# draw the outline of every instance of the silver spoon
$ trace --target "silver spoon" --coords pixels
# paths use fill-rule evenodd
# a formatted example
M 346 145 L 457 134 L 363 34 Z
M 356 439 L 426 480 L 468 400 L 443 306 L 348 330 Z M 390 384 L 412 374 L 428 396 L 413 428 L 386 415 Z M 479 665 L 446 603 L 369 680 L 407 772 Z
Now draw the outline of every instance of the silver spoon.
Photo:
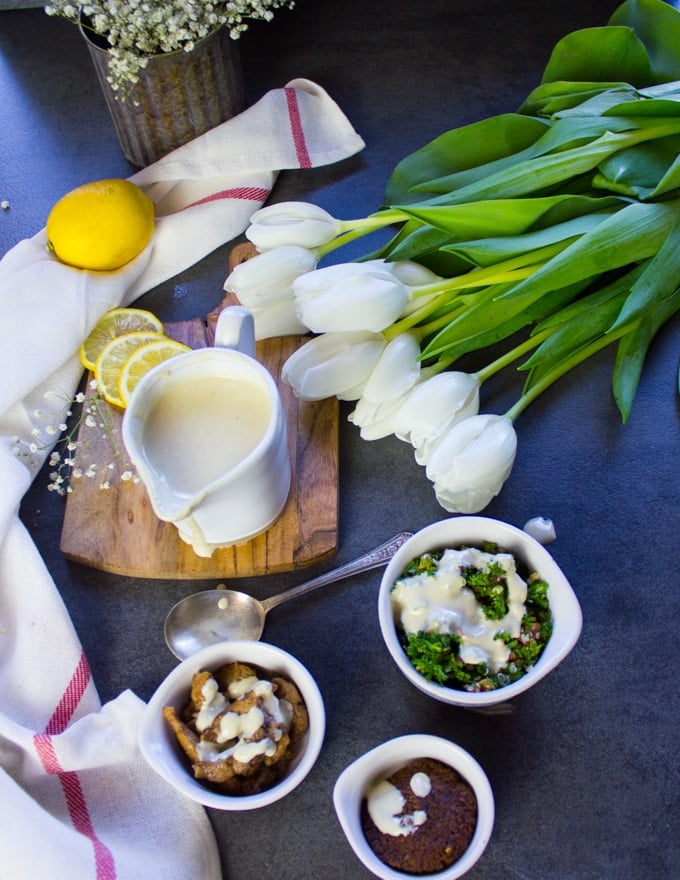
M 412 534 L 408 532 L 401 532 L 390 540 L 358 558 L 299 585 L 261 601 L 248 594 L 228 589 L 212 589 L 189 595 L 175 605 L 167 615 L 164 628 L 165 639 L 169 648 L 178 659 L 184 660 L 206 646 L 227 640 L 259 640 L 264 629 L 266 614 L 273 608 L 287 600 L 299 597 L 313 590 L 357 574 L 386 564 Z

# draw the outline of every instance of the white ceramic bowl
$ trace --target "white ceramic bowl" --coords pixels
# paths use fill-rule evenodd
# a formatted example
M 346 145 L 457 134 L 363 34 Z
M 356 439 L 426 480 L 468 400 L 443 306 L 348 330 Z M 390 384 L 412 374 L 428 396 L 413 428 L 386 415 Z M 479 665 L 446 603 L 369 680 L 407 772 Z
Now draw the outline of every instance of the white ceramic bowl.
M 451 766 L 467 781 L 474 791 L 477 800 L 478 814 L 477 825 L 471 842 L 464 854 L 449 868 L 434 874 L 420 876 L 435 877 L 439 880 L 455 880 L 471 869 L 485 850 L 493 830 L 495 811 L 493 793 L 487 776 L 477 761 L 461 747 L 443 738 L 422 734 L 416 734 L 396 738 L 379 745 L 356 760 L 343 771 L 336 782 L 333 794 L 335 810 L 342 828 L 355 854 L 367 869 L 382 880 L 403 880 L 414 875 L 398 871 L 383 863 L 375 854 L 367 842 L 361 826 L 361 805 L 367 789 L 373 782 L 386 777 L 410 761 L 419 758 L 433 758 Z
M 582 626 L 582 613 L 576 596 L 565 576 L 545 548 L 527 533 L 509 524 L 490 518 L 474 516 L 459 516 L 436 522 L 420 530 L 401 546 L 384 571 L 379 592 L 378 609 L 381 631 L 388 650 L 398 667 L 408 680 L 425 693 L 442 702 L 464 707 L 481 707 L 505 702 L 530 688 L 557 666 L 570 652 L 578 640 Z M 458 547 L 463 544 L 479 545 L 484 541 L 490 541 L 511 552 L 547 581 L 549 586 L 548 595 L 553 617 L 553 632 L 536 665 L 520 679 L 504 687 L 491 691 L 471 693 L 442 686 L 427 680 L 416 671 L 406 655 L 399 641 L 393 615 L 390 593 L 394 582 L 399 579 L 406 565 L 412 560 L 429 551 Z
M 319 754 L 325 734 L 325 707 L 318 686 L 306 668 L 294 657 L 280 648 L 262 642 L 248 641 L 233 641 L 210 646 L 181 662 L 164 680 L 153 695 L 144 711 L 139 733 L 139 746 L 146 760 L 155 771 L 178 791 L 204 806 L 225 811 L 246 811 L 266 806 L 284 797 L 300 784 L 312 768 Z M 193 674 L 201 669 L 214 670 L 225 664 L 235 661 L 255 665 L 269 672 L 283 674 L 296 684 L 306 704 L 309 717 L 309 728 L 284 779 L 272 788 L 254 795 L 232 796 L 213 791 L 194 778 L 186 758 L 162 714 L 163 707 L 167 705 L 180 709 L 187 704 Z

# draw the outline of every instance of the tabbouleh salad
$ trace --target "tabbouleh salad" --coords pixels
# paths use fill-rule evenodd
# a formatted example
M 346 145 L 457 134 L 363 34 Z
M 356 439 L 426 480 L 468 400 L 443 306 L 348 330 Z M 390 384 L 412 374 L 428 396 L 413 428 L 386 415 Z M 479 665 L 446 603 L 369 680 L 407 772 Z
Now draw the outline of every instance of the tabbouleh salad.
M 528 571 L 512 554 L 491 543 L 485 543 L 478 547 L 464 547 L 427 553 L 410 562 L 392 588 L 392 604 L 400 642 L 414 668 L 426 679 L 442 686 L 471 692 L 495 690 L 518 680 L 535 665 L 552 633 L 552 617 L 548 597 L 548 585 L 537 573 Z

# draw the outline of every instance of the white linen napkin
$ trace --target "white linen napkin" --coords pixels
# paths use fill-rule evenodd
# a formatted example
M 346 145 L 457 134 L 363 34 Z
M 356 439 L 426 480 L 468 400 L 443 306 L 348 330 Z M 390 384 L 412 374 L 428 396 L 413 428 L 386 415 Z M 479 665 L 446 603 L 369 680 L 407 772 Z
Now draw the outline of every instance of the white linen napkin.
M 156 202 L 158 219 L 151 244 L 136 260 L 114 273 L 95 273 L 68 268 L 45 251 L 45 229 L 11 249 L 0 262 L 0 454 L 0 799 L 4 810 L 0 830 L 0 876 L 20 880 L 43 876 L 55 880 L 161 880 L 217 880 L 222 876 L 213 832 L 203 809 L 173 792 L 142 760 L 135 741 L 143 702 L 128 690 L 102 707 L 84 653 L 52 577 L 18 515 L 20 502 L 50 450 L 37 448 L 30 459 L 16 457 L 17 444 L 38 446 L 46 391 L 73 395 L 83 371 L 76 356 L 79 345 L 106 309 L 127 304 L 243 232 L 252 213 L 268 199 L 278 171 L 333 163 L 360 151 L 364 144 L 342 112 L 322 88 L 306 80 L 297 80 L 267 94 L 252 107 L 131 177 Z

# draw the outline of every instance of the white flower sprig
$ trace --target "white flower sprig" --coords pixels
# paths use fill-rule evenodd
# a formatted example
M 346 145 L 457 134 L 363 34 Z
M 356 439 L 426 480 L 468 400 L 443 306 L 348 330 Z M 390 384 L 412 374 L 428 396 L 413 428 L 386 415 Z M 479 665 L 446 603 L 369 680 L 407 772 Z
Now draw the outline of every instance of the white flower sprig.
M 63 0 L 54 0 L 43 8 L 48 15 L 59 16 L 81 24 L 106 41 L 111 60 L 109 81 L 113 89 L 123 101 L 126 89 L 136 83 L 150 56 L 180 50 L 190 52 L 198 41 L 220 26 L 228 27 L 231 39 L 238 39 L 248 28 L 250 20 L 271 21 L 275 9 L 285 7 L 292 8 L 295 0 L 221 0 L 213 3 L 200 0 L 106 0 L 102 2 L 79 5 Z
M 119 426 L 110 407 L 98 392 L 96 380 L 90 380 L 87 392 L 79 392 L 72 398 L 53 391 L 46 392 L 44 398 L 48 405 L 47 410 L 35 409 L 32 414 L 34 421 L 30 441 L 15 435 L 12 439 L 13 453 L 31 468 L 39 467 L 47 451 L 51 450 L 48 461 L 50 468 L 48 490 L 63 496 L 73 492 L 72 481 L 84 478 L 99 480 L 99 489 L 108 490 L 116 477 L 124 482 L 139 483 L 139 477 L 130 462 L 121 439 Z M 96 460 L 91 448 L 95 443 L 100 450 L 103 442 L 110 448 L 110 460 L 103 466 Z M 79 434 L 83 424 L 91 433 L 90 439 L 80 439 Z M 74 406 L 80 407 L 74 418 Z

